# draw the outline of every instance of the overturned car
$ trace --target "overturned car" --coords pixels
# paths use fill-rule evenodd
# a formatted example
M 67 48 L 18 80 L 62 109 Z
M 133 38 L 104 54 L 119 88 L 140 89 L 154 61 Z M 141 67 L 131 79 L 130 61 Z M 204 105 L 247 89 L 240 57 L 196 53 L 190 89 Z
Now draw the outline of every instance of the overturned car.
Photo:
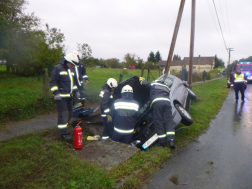
M 114 93 L 114 98 L 117 99 L 121 98 L 121 91 L 122 87 L 126 85 L 130 85 L 133 89 L 133 99 L 139 103 L 139 109 L 140 115 L 134 128 L 134 134 L 132 138 L 132 143 L 138 147 L 145 150 L 153 144 L 158 140 L 158 136 L 157 136 L 153 121 L 152 110 L 150 107 L 150 91 L 139 83 L 139 77 L 135 76 L 119 83 L 119 84 Z M 160 76 L 158 80 L 164 80 L 165 84 L 169 86 L 170 90 L 170 99 L 172 107 L 172 113 L 175 124 L 177 127 L 180 122 L 187 126 L 191 125 L 194 122 L 191 116 L 188 112 L 189 106 L 188 99 L 192 99 L 192 100 L 196 98 L 196 96 L 190 88 L 186 82 L 182 82 L 179 78 L 169 74 Z

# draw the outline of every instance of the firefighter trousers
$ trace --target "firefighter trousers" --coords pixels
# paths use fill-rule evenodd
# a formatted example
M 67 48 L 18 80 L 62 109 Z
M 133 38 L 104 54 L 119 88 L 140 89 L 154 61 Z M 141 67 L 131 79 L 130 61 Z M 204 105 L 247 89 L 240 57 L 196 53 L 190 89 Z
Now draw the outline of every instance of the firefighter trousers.
M 107 119 L 107 117 L 102 117 L 103 121 L 103 125 L 104 127 L 102 135 L 102 139 L 112 138 L 113 134 L 113 130 L 114 130 L 112 122 L 108 122 Z
M 239 98 L 239 90 L 241 93 L 241 100 L 244 101 L 244 82 L 237 82 L 239 83 L 235 83 L 235 97 L 237 101 Z
M 113 134 L 112 139 L 113 140 L 117 142 L 119 142 L 129 144 L 131 143 L 131 139 L 133 135 L 133 133 L 121 133 L 117 131 L 114 130 Z
M 160 143 L 164 143 L 172 139 L 175 140 L 175 125 L 172 114 L 171 107 L 171 103 L 168 101 L 157 101 L 152 105 L 153 109 L 153 116 L 154 124 L 159 140 Z
M 58 113 L 58 126 L 59 132 L 62 136 L 63 135 L 69 134 L 69 132 L 67 128 L 67 125 L 70 120 L 72 116 L 73 106 L 73 98 L 64 98 L 61 100 L 56 101 Z

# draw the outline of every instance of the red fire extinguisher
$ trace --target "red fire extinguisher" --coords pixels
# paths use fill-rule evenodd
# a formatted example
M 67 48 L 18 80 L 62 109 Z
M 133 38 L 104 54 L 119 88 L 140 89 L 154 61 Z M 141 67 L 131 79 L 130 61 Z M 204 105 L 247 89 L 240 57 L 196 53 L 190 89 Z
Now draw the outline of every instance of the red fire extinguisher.
M 82 121 L 80 121 L 76 126 L 74 130 L 74 148 L 77 149 L 81 149 L 83 147 L 82 138 L 82 128 L 79 126 Z

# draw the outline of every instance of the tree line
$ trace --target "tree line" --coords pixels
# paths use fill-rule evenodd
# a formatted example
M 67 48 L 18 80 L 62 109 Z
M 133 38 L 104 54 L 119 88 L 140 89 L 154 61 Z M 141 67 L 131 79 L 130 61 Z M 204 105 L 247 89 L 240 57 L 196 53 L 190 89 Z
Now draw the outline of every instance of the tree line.
M 44 68 L 52 69 L 65 54 L 66 49 L 64 43 L 65 37 L 61 30 L 56 28 L 51 28 L 47 23 L 45 26 L 41 24 L 40 19 L 33 13 L 27 14 L 23 11 L 28 3 L 26 0 L 0 0 L 0 60 L 6 60 L 6 66 L 7 72 L 11 72 L 20 75 L 29 76 L 42 74 Z M 158 50 L 155 56 L 153 52 L 151 52 L 146 63 L 141 58 L 134 54 L 127 53 L 124 57 L 123 63 L 116 58 L 106 59 L 99 59 L 92 57 L 92 51 L 90 46 L 84 43 L 82 44 L 78 43 L 77 48 L 81 55 L 81 60 L 86 66 L 91 67 L 100 66 L 114 68 L 128 68 L 131 63 L 139 69 L 144 68 L 158 68 L 157 61 L 162 58 Z

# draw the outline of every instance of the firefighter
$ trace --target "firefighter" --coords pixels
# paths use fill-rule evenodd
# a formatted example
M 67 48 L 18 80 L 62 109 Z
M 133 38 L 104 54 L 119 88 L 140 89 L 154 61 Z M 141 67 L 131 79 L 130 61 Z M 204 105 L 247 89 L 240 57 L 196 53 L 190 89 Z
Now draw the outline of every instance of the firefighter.
M 237 102 L 239 98 L 239 90 L 241 93 L 241 99 L 244 103 L 245 102 L 244 97 L 244 81 L 245 83 L 244 75 L 239 68 L 238 68 L 235 74 L 234 73 L 234 78 L 235 94 L 235 98 Z
M 113 121 L 114 128 L 112 140 L 123 143 L 130 144 L 137 118 L 138 118 L 138 113 L 139 103 L 134 100 L 133 99 L 133 90 L 131 86 L 127 85 L 123 87 L 121 91 L 121 95 L 122 97 L 114 102 L 114 104 L 111 109 L 111 114 Z
M 113 103 L 113 92 L 118 85 L 117 81 L 113 78 L 109 78 L 102 88 L 104 89 L 100 92 L 100 100 L 101 112 L 101 116 L 103 120 L 103 125 L 104 127 L 102 135 L 102 139 L 106 140 L 107 139 L 112 138 L 113 131 L 112 118 L 110 114 L 110 109 Z
M 79 54 L 78 51 L 73 51 L 73 54 L 77 55 L 79 62 L 78 60 L 78 64 L 79 65 L 75 66 L 75 72 L 77 79 L 77 86 L 80 93 L 80 98 L 78 98 L 78 100 L 81 104 L 82 107 L 84 107 L 85 101 L 85 94 L 83 85 L 83 81 L 84 79 L 86 84 L 90 83 L 89 82 L 89 79 L 86 73 L 86 69 L 84 65 L 80 60 Z
M 175 125 L 172 114 L 170 101 L 169 96 L 170 89 L 169 88 L 166 84 L 165 82 L 159 80 L 153 81 L 155 82 L 150 83 L 144 80 L 145 79 L 141 77 L 139 78 L 140 84 L 141 84 L 146 87 L 150 90 L 150 105 L 153 109 L 153 118 L 155 129 L 156 129 L 159 140 L 159 145 L 165 147 L 167 146 L 167 141 L 171 148 L 175 148 Z
M 69 142 L 73 139 L 72 138 L 68 130 L 67 126 L 72 116 L 73 102 L 73 93 L 76 93 L 76 97 L 80 97 L 80 93 L 78 91 L 76 77 L 74 77 L 74 73 L 73 69 L 78 63 L 78 59 L 76 55 L 72 53 L 68 54 L 64 57 L 64 58 L 60 60 L 58 65 L 54 66 L 51 72 L 50 77 L 50 86 L 52 93 L 53 91 L 54 99 L 56 102 L 58 113 L 58 129 L 62 139 Z

